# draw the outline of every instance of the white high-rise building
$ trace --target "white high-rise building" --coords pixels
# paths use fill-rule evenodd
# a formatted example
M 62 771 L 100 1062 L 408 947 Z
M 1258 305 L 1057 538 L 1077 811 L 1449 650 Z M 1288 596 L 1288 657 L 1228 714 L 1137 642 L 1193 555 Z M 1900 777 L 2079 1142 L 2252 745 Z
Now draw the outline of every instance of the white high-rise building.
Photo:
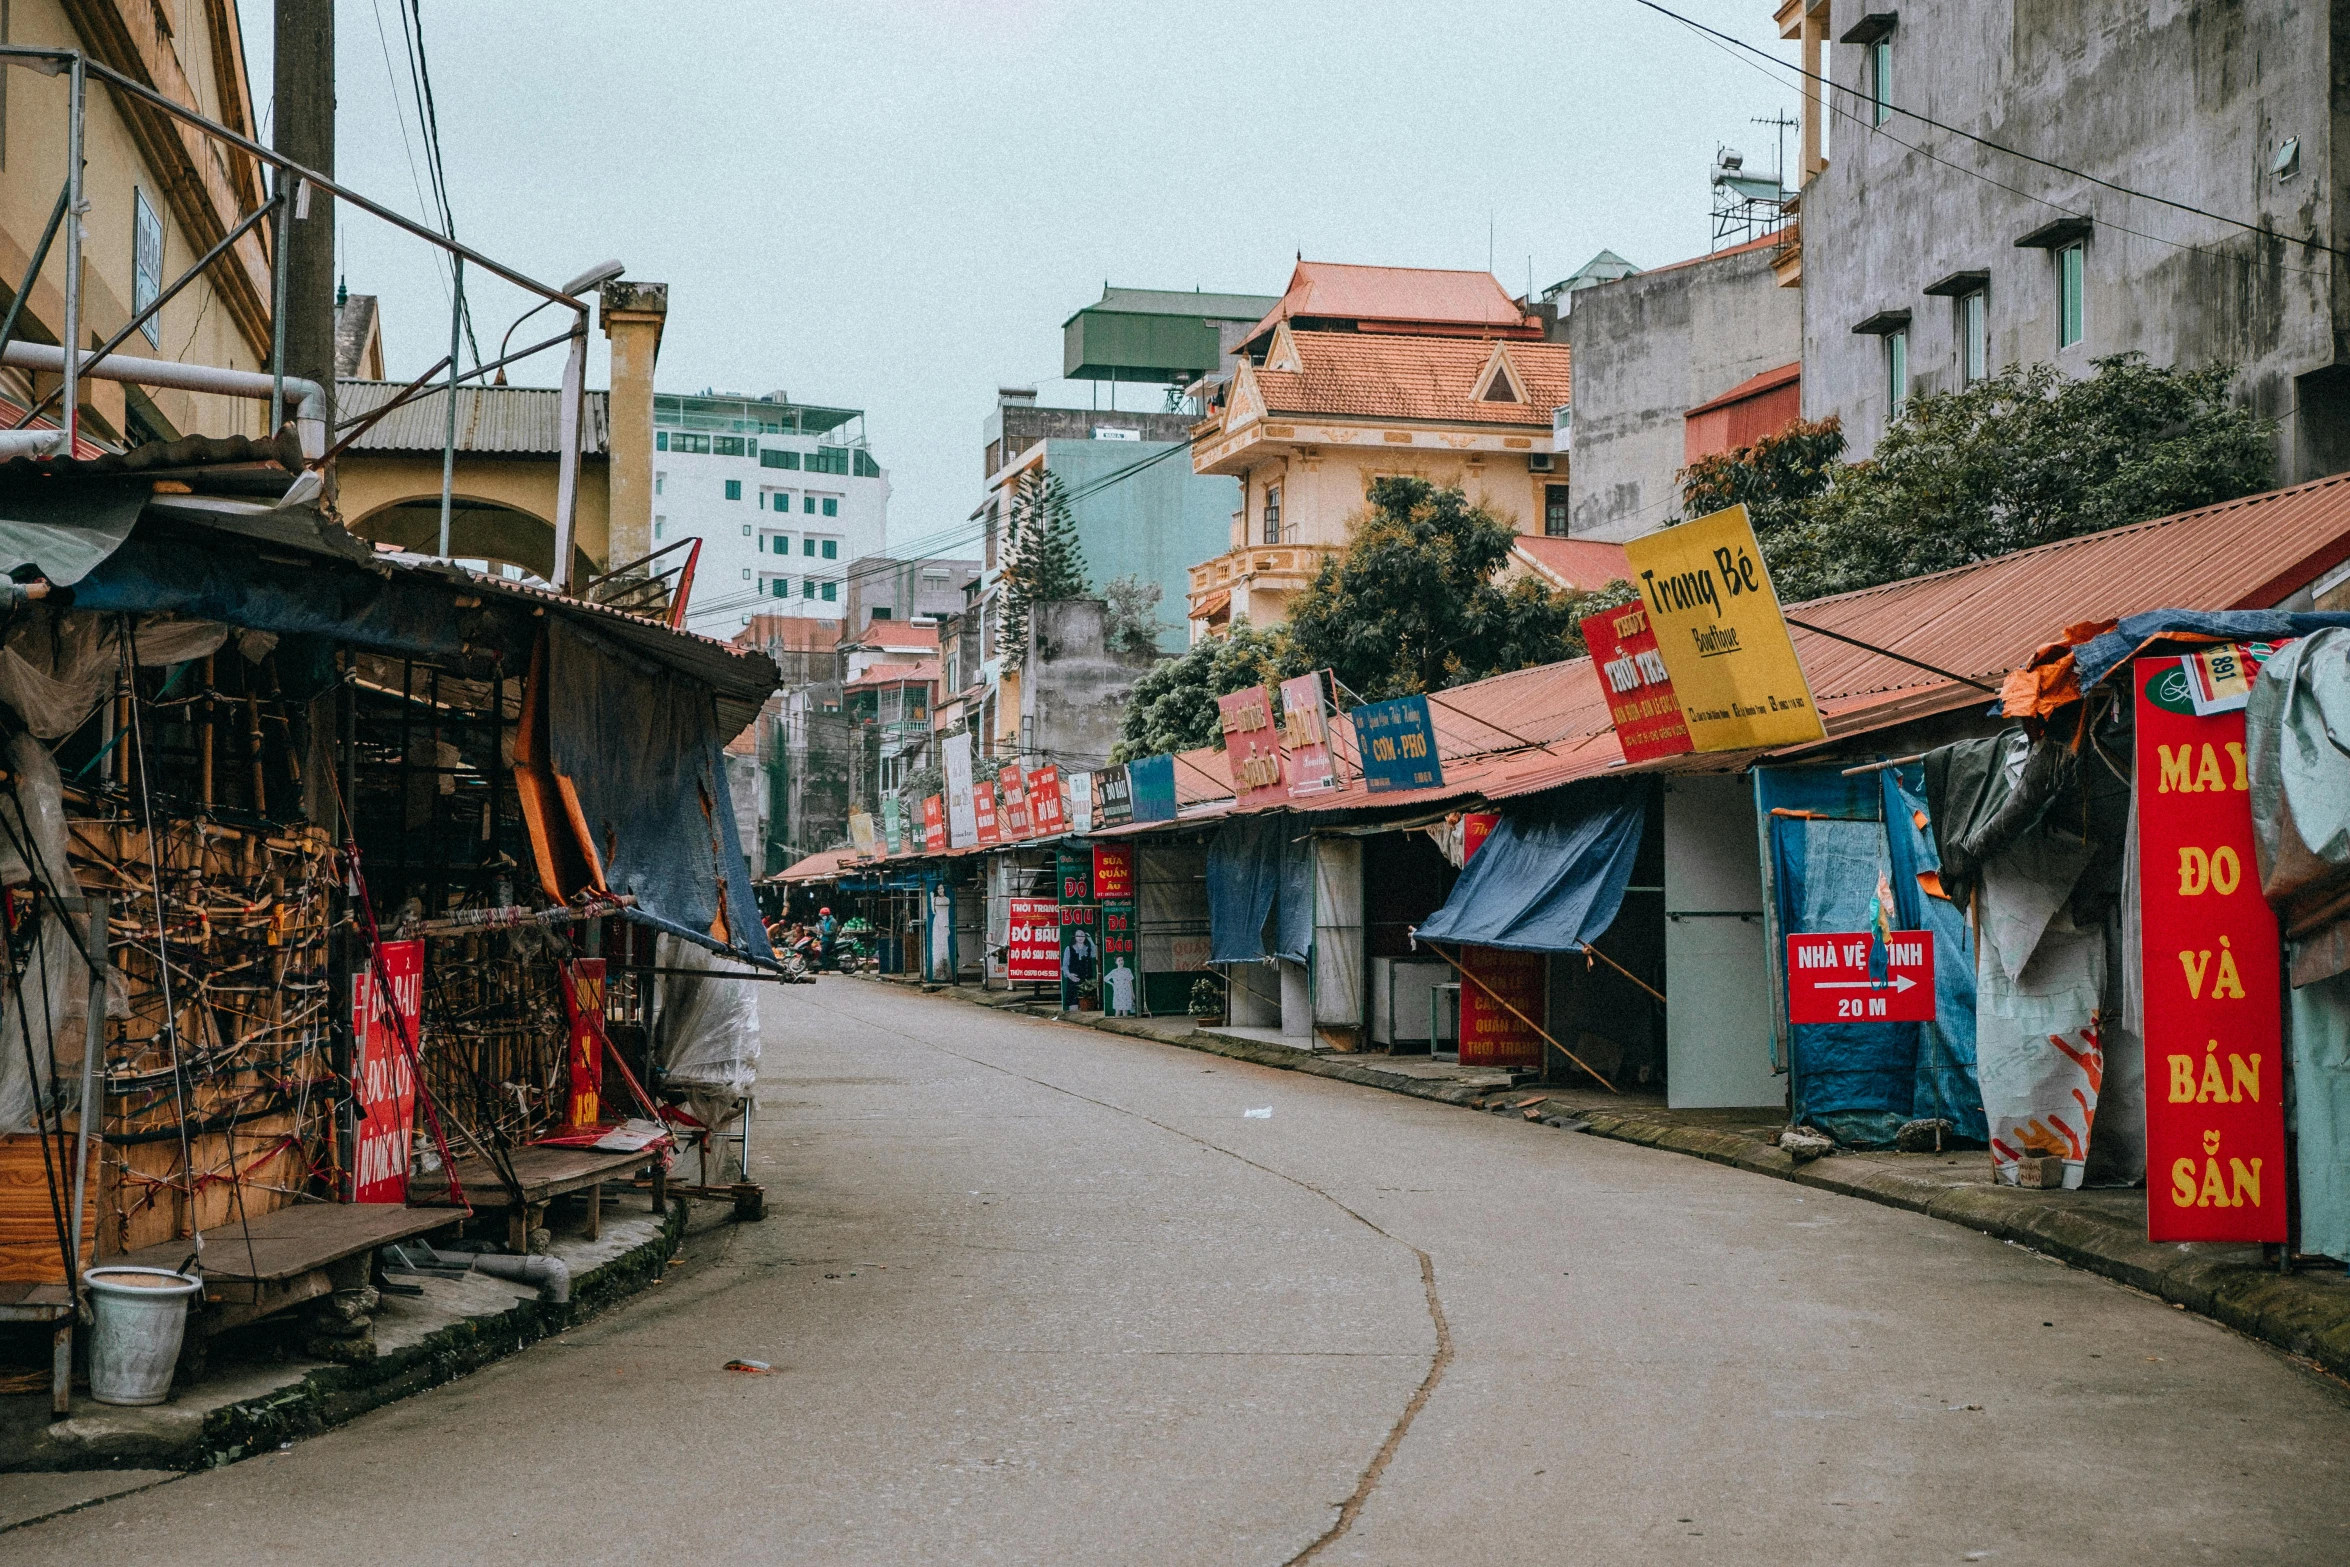
M 729 637 L 759 613 L 840 620 L 848 608 L 847 572 L 852 561 L 886 553 L 887 477 L 866 446 L 862 411 L 797 404 L 779 391 L 764 396 L 655 394 L 654 543 L 656 550 L 693 537 L 703 541 L 687 615 L 690 630 Z M 673 554 L 657 563 L 664 570 L 679 563 Z

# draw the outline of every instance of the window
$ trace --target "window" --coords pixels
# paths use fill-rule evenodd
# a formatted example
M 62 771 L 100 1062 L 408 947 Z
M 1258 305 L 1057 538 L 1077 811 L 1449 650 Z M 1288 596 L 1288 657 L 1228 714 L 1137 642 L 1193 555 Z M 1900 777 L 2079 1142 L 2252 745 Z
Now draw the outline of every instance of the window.
M 1880 37 L 1869 46 L 1871 115 L 1872 126 L 1882 126 L 1890 118 L 1891 61 L 1892 45 L 1889 37 Z
M 147 309 L 159 297 L 162 286 L 164 235 L 160 217 L 142 192 L 134 189 L 134 270 L 132 300 L 134 313 Z M 152 345 L 161 346 L 159 312 L 142 323 L 141 330 Z
M 1268 485 L 1265 490 L 1262 508 L 1262 541 L 1267 544 L 1277 544 L 1281 542 L 1281 487 L 1277 485 Z
M 821 599 L 826 602 L 833 602 L 837 600 L 838 583 L 833 581 L 827 581 L 821 584 Z
M 848 447 L 819 448 L 815 451 L 806 455 L 804 464 L 807 471 L 846 475 L 851 471 L 851 453 Z
M 742 535 L 746 537 L 752 536 L 754 530 L 750 524 L 742 525 Z
M 1986 292 L 1978 288 L 1960 297 L 1957 303 L 1957 323 L 1961 384 L 1970 385 L 1986 378 L 1988 357 Z
M 814 557 L 817 552 L 817 540 L 810 537 L 802 539 L 803 549 L 803 555 L 807 557 Z
M 658 514 L 654 519 L 654 537 L 656 541 L 664 537 L 666 525 L 666 517 Z
M 802 583 L 802 599 L 813 600 L 816 595 L 817 583 L 812 579 L 804 579 Z
M 803 514 L 814 515 L 817 510 L 817 501 L 813 495 L 803 496 Z
M 881 471 L 877 463 L 866 450 L 859 448 L 854 451 L 854 473 L 860 477 L 881 477 Z
M 1560 538 L 1569 537 L 1570 506 L 1569 501 L 1569 486 L 1560 484 L 1545 484 L 1544 489 L 1544 532 L 1546 536 Z
M 743 580 L 750 580 L 753 574 L 750 569 L 744 568 L 741 572 L 741 576 Z
M 838 559 L 838 540 L 827 539 L 821 542 L 821 557 L 827 559 Z
M 1903 329 L 1887 333 L 1884 338 L 1888 391 L 1891 414 L 1896 418 L 1901 414 L 1909 398 L 1909 376 L 1907 362 L 1907 330 Z
M 822 500 L 822 515 L 829 517 L 834 517 L 838 515 L 838 499 L 834 497 L 827 497 Z
M 2059 293 L 2058 344 L 2060 349 L 2081 342 L 2085 334 L 2085 244 L 2077 241 L 2061 247 L 2056 254 Z
M 709 454 L 711 438 L 707 435 L 656 431 L 656 449 L 684 453 Z
M 660 495 L 665 493 L 665 472 L 657 471 L 655 477 L 655 494 Z
M 784 576 L 769 575 L 763 576 L 760 591 L 762 595 L 777 598 L 788 598 L 790 590 L 790 579 Z
M 797 470 L 800 466 L 800 455 L 797 451 L 770 448 L 760 451 L 760 461 L 762 466 L 768 468 Z
M 740 480 L 730 479 L 724 481 L 724 494 L 726 499 L 730 501 L 739 501 L 742 497 L 742 484 Z
M 741 456 L 745 454 L 745 443 L 744 438 L 721 436 L 712 438 L 712 450 L 715 455 L 734 456 Z
M 894 617 L 894 609 L 889 606 L 874 606 L 871 611 L 871 619 L 879 621 L 891 621 Z

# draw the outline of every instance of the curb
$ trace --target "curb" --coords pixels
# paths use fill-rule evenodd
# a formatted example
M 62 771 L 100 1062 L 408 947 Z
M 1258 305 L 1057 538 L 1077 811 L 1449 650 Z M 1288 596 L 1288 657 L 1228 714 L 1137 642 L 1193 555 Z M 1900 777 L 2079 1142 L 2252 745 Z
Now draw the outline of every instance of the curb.
M 1467 1108 L 1520 1112 L 1524 1119 L 1684 1155 L 1917 1213 L 1979 1231 L 2131 1287 L 2261 1340 L 2338 1378 L 2350 1380 L 2350 1275 L 2281 1273 L 2149 1241 L 2080 1206 L 2020 1188 L 1948 1184 L 1872 1163 L 1828 1158 L 1800 1164 L 1779 1147 L 1736 1133 L 1614 1113 L 1541 1097 L 1538 1090 L 1464 1087 L 1375 1072 L 1336 1057 L 1267 1046 L 1199 1030 L 1172 1037 L 1132 1021 L 967 997 L 942 986 L 927 993 L 1004 1010 Z M 909 982 L 874 976 L 881 983 Z
M 362 1365 L 323 1365 L 296 1382 L 250 1399 L 215 1408 L 178 1440 L 166 1435 L 84 1443 L 41 1437 L 13 1468 L 48 1470 L 99 1470 L 124 1467 L 193 1470 L 220 1467 L 351 1421 L 364 1413 L 452 1381 L 580 1323 L 607 1307 L 658 1281 L 684 1238 L 688 1203 L 672 1198 L 655 1237 L 574 1278 L 571 1301 L 560 1305 L 523 1299 L 504 1312 L 456 1321 L 412 1345 Z

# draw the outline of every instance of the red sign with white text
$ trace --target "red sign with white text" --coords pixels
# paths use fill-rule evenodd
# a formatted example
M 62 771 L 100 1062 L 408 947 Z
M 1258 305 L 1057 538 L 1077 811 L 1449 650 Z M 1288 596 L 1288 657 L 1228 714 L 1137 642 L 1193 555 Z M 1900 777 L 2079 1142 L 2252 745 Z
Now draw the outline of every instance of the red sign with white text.
M 943 854 L 948 846 L 944 799 L 939 794 L 924 797 L 922 804 L 922 825 L 924 849 L 931 854 Z
M 1693 751 L 1694 743 L 1661 656 L 1645 604 L 1633 604 L 1588 617 L 1579 625 L 1610 711 L 1625 761 L 1636 762 Z
M 1060 905 L 1055 898 L 1013 898 L 1008 901 L 1009 926 L 1007 956 L 1007 979 L 1009 983 L 1058 983 L 1061 976 Z
M 974 783 L 972 792 L 978 844 L 991 845 L 999 842 L 999 833 L 996 798 L 993 785 L 983 781 Z
M 1541 1029 L 1547 1020 L 1547 960 L 1544 954 L 1466 945 L 1459 951 L 1462 979 L 1459 995 L 1459 1053 L 1462 1066 L 1539 1067 L 1543 1064 Z M 1473 858 L 1499 824 L 1498 813 L 1467 813 L 1462 819 L 1464 863 Z
M 2201 715 L 2186 660 L 2171 656 L 2136 661 L 2136 760 L 2145 1070 L 2148 1239 L 2153 1242 L 2282 1242 L 2288 1238 L 2283 1081 L 2280 933 L 2256 867 L 2242 708 Z
M 1936 1014 L 1935 957 L 1932 931 L 1890 931 L 1880 943 L 1874 931 L 1799 934 L 1786 937 L 1786 989 L 1788 1020 L 1791 1024 L 1934 1021 Z
M 1270 695 L 1260 684 L 1218 698 L 1220 722 L 1232 783 L 1240 805 L 1269 803 L 1287 798 L 1279 730 L 1274 724 Z
M 996 796 L 999 834 L 1007 841 L 1031 837 L 1033 831 L 1029 807 L 1025 773 L 1015 761 L 999 768 Z
M 1329 714 L 1323 670 L 1283 681 L 1279 688 L 1282 706 L 1281 743 L 1289 758 L 1289 794 L 1298 796 L 1336 788 L 1335 771 L 1329 741 Z
M 563 963 L 565 1002 L 569 1021 L 567 1060 L 570 1095 L 565 1130 L 572 1132 L 585 1131 L 602 1125 L 600 1097 L 604 1049 L 606 962 L 603 958 L 579 958 Z
M 1060 835 L 1067 830 L 1061 784 L 1057 767 L 1049 766 L 1027 773 L 1027 800 L 1033 829 L 1039 835 Z
M 406 1200 L 416 1089 L 410 1051 L 419 1041 L 424 942 L 410 940 L 383 943 L 376 949 L 380 963 L 364 964 L 354 978 L 353 1038 L 357 1049 L 353 1076 L 359 1113 L 354 1142 L 351 1202 L 400 1204 Z M 388 1002 L 376 980 L 379 965 L 391 993 Z
M 1133 848 L 1129 845 L 1098 845 L 1093 848 L 1093 900 L 1104 903 L 1131 901 L 1134 897 L 1133 874 Z

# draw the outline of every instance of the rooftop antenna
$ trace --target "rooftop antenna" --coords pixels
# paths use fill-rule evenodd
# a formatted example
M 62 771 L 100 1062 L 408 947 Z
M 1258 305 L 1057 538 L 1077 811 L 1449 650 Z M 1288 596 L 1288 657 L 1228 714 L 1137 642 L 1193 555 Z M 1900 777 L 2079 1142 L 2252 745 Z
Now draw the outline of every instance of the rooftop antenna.
M 1488 243 L 1488 269 L 1489 274 L 1494 270 L 1494 236 L 1495 224 L 1493 211 L 1489 208 Z
M 1775 152 L 1774 177 L 1784 190 L 1784 146 L 1786 131 L 1800 127 L 1800 121 L 1791 117 L 1782 109 L 1772 117 L 1755 117 L 1750 123 L 1774 127 L 1775 133 Z

